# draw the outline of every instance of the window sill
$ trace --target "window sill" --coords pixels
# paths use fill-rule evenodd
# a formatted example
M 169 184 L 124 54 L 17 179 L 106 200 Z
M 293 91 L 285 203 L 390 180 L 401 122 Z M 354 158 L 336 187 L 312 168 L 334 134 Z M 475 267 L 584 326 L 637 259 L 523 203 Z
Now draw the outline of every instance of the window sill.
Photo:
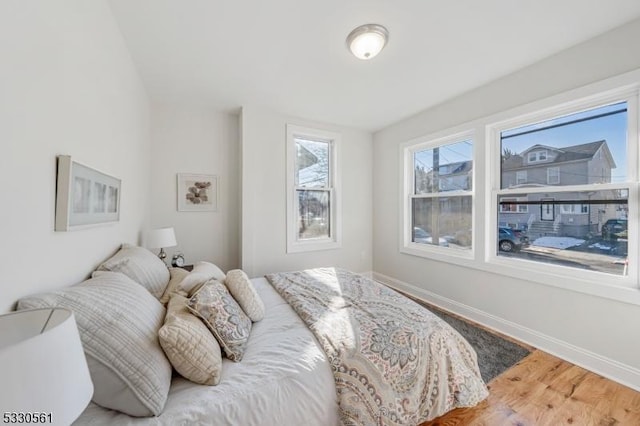
M 622 277 L 611 276 L 604 273 L 597 273 L 595 279 L 582 279 L 574 277 L 576 271 L 572 270 L 565 274 L 550 272 L 547 264 L 537 268 L 529 262 L 515 259 L 501 259 L 496 257 L 486 261 L 475 260 L 472 253 L 446 252 L 447 248 L 428 247 L 432 250 L 418 249 L 408 246 L 400 248 L 400 252 L 407 254 L 424 258 L 434 261 L 449 263 L 457 266 L 479 270 L 501 276 L 505 276 L 561 289 L 604 298 L 616 301 L 640 306 L 640 289 L 623 284 Z

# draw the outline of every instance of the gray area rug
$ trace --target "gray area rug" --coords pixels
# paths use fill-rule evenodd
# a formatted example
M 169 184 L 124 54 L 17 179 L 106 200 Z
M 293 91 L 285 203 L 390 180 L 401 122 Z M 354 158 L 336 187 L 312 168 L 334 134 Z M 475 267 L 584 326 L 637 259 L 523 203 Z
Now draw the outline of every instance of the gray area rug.
M 430 306 L 425 306 L 432 312 L 440 317 L 460 333 L 471 345 L 476 350 L 480 372 L 483 380 L 487 383 L 492 379 L 499 375 L 528 355 L 531 352 L 527 349 L 467 322 L 449 315 L 442 311 L 435 309 Z

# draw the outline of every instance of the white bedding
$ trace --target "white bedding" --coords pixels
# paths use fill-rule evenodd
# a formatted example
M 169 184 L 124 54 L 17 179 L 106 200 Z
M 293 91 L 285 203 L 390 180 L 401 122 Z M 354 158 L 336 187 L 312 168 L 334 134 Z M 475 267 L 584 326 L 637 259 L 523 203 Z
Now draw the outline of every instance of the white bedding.
M 339 423 L 335 382 L 326 357 L 313 335 L 297 315 L 263 277 L 252 280 L 265 305 L 265 319 L 253 324 L 249 341 L 243 360 L 238 364 L 224 358 L 220 384 L 216 386 L 205 386 L 192 383 L 178 376 L 174 377 L 164 411 L 159 417 L 135 418 L 91 404 L 74 424 L 79 425 L 187 425 L 199 424 L 220 425 L 335 425 Z

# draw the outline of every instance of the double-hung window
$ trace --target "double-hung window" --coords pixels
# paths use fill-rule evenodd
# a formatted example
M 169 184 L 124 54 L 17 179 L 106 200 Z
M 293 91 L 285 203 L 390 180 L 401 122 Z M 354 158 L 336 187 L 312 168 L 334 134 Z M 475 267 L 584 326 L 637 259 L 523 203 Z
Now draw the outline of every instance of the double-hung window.
M 332 132 L 292 125 L 287 126 L 287 253 L 296 252 L 340 248 L 340 209 L 337 159 L 340 135 Z
M 468 132 L 443 139 L 411 142 L 403 147 L 403 166 L 405 171 L 403 237 L 401 251 L 427 257 L 435 254 L 468 257 L 472 256 L 473 222 L 473 143 L 472 134 Z
M 489 258 L 499 259 L 506 265 L 518 267 L 598 281 L 596 271 L 611 276 L 610 281 L 631 282 L 627 275 L 636 274 L 637 242 L 631 243 L 627 235 L 627 219 L 638 215 L 637 199 L 634 195 L 637 191 L 637 136 L 629 141 L 629 135 L 637 135 L 637 92 L 621 92 L 553 108 L 490 126 L 494 146 L 492 202 L 496 204 L 494 223 L 497 228 L 508 221 L 512 226 L 525 231 L 529 241 L 516 242 L 518 250 L 503 251 L 497 242 L 491 244 Z M 607 234 L 606 223 L 621 220 L 625 225 L 623 231 L 611 235 Z M 511 184 L 523 169 L 527 170 L 528 185 L 515 187 Z M 526 213 L 518 216 L 513 215 L 514 210 Z

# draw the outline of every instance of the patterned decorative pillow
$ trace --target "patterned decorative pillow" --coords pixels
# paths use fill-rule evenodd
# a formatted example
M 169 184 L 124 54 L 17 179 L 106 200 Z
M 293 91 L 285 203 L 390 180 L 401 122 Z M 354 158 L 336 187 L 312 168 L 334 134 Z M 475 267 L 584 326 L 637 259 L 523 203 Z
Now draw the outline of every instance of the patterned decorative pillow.
M 175 268 L 171 267 L 173 268 L 169 268 L 170 276 L 170 280 L 160 300 L 160 303 L 167 304 L 173 295 L 176 294 L 181 295 L 186 297 L 188 294 L 180 289 L 179 286 L 184 279 L 189 275 L 188 271 L 182 268 Z
M 161 414 L 166 401 L 171 381 L 172 368 L 159 344 L 157 335 L 165 316 L 165 308 L 141 286 L 122 274 L 113 272 L 102 272 L 99 276 L 67 288 L 23 298 L 18 303 L 18 309 L 38 308 L 59 306 L 72 310 L 75 316 L 94 387 L 93 400 L 96 404 L 134 416 L 152 416 Z
M 264 318 L 265 308 L 263 303 L 246 273 L 239 269 L 228 271 L 224 282 L 230 293 L 253 322 L 261 321 Z
M 155 254 L 144 248 L 127 244 L 123 244 L 120 250 L 114 255 L 99 266 L 96 270 L 105 271 L 119 272 L 127 276 L 145 288 L 158 299 L 161 298 L 170 279 L 170 275 L 167 266 Z
M 169 301 L 165 323 L 158 333 L 160 343 L 171 363 L 178 373 L 187 379 L 198 384 L 215 385 L 219 383 L 222 366 L 221 349 L 214 336 L 200 319 L 191 313 L 187 307 L 187 298 L 180 295 L 174 294 Z
M 214 264 L 204 261 L 199 261 L 195 263 L 191 272 L 180 284 L 180 291 L 185 291 L 190 297 L 206 282 L 212 279 L 222 282 L 224 282 L 226 276 L 222 270 Z
M 212 332 L 230 360 L 237 362 L 242 360 L 251 329 L 251 321 L 230 294 L 224 284 L 214 280 L 210 280 L 201 287 L 189 300 L 187 306 L 193 313 L 202 319 Z

